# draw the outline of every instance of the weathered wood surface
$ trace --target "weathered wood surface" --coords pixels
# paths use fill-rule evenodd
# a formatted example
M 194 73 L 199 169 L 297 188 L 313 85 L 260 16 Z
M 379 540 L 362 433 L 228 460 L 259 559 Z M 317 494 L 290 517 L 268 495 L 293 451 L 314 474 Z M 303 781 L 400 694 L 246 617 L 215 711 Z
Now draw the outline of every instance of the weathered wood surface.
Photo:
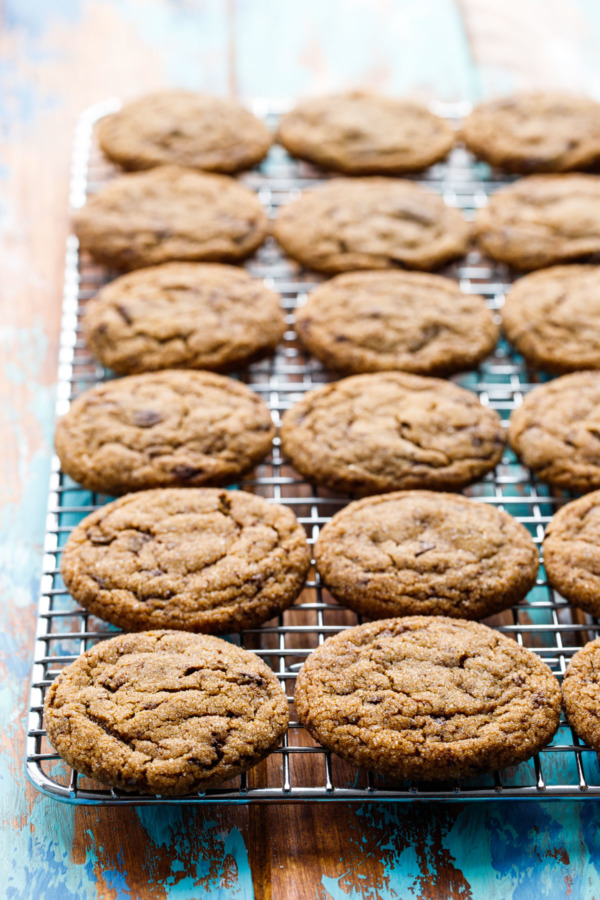
M 600 7 L 592 0 L 503 0 L 396 0 L 305 0 L 301 3 L 250 0 L 0 0 L 0 306 L 2 443 L 0 487 L 3 533 L 0 555 L 3 625 L 0 634 L 0 858 L 0 895 L 10 898 L 313 898 L 539 898 L 600 898 L 600 811 L 594 803 L 360 806 L 324 805 L 207 808 L 75 809 L 44 798 L 26 784 L 23 773 L 24 724 L 45 511 L 67 214 L 67 183 L 73 125 L 79 110 L 110 95 L 132 96 L 163 85 L 180 85 L 243 97 L 290 97 L 358 84 L 450 100 L 473 99 L 516 86 L 548 84 L 600 92 Z

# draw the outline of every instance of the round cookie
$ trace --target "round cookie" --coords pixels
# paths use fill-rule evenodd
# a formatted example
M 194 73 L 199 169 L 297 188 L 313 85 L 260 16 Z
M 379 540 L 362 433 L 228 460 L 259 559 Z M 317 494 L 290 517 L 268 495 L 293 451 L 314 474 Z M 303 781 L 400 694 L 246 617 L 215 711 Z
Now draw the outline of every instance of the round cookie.
M 508 263 L 520 269 L 535 269 L 583 258 L 600 252 L 600 176 L 579 174 L 537 175 L 520 179 L 514 183 L 495 192 L 487 205 L 478 212 L 475 223 L 478 241 L 484 250 L 495 259 Z
M 99 643 L 61 671 L 46 694 L 44 717 L 49 740 L 61 757 L 78 772 L 123 791 L 176 796 L 202 790 L 241 774 L 268 755 L 286 732 L 289 718 L 287 700 L 273 671 L 254 654 L 216 637 L 165 631 L 152 631 L 135 634 L 124 634 Z
M 353 91 L 345 93 L 322 96 L 304 100 L 280 120 L 277 139 L 292 155 L 350 175 L 371 174 L 398 174 L 422 169 L 444 158 L 454 143 L 455 135 L 450 125 L 429 111 L 424 105 L 405 99 L 390 98 L 366 91 Z
M 474 502 L 460 495 L 417 491 L 408 491 L 377 496 L 353 502 L 336 514 L 322 530 L 315 546 L 316 565 L 326 587 L 339 602 L 360 614 L 373 618 L 415 614 L 440 615 L 469 619 L 483 618 L 505 609 L 520 601 L 535 584 L 539 563 L 538 551 L 527 529 L 507 513 L 490 504 Z
M 600 158 L 600 104 L 587 97 L 555 92 L 534 91 L 491 100 L 478 104 L 462 125 L 462 136 L 468 148 L 477 156 L 507 171 L 526 174 L 536 172 L 562 172 L 589 166 Z
M 562 689 L 563 704 L 569 723 L 580 738 L 586 742 L 595 752 L 600 752 L 600 639 L 597 638 L 587 644 L 574 655 L 568 667 L 563 680 Z
M 501 458 L 505 440 L 501 422 L 496 412 L 482 405 L 474 393 L 443 380 L 392 372 L 352 376 L 309 392 L 283 415 L 281 430 L 282 449 L 297 470 L 309 480 L 336 490 L 364 495 L 409 488 L 454 489 L 475 481 L 494 468 Z
M 546 530 L 543 545 L 545 568 L 549 582 L 571 603 L 596 616 L 600 614 L 600 491 L 596 491 L 567 504 L 558 510 Z
M 310 565 L 311 555 L 304 530 L 290 509 L 243 491 L 230 491 L 206 488 L 176 488 L 145 491 L 125 496 L 88 515 L 71 533 L 62 553 L 61 575 L 73 598 L 95 615 L 126 630 L 139 631 L 152 627 L 211 633 L 238 632 L 258 625 L 290 606 L 301 591 Z
M 503 327 L 508 339 L 533 367 L 560 374 L 576 370 L 600 368 L 600 267 L 572 265 L 555 267 L 528 275 L 518 280 L 510 290 L 502 310 Z
M 168 368 L 198 368 L 224 372 L 246 365 L 275 349 L 286 328 L 278 295 L 240 268 L 218 264 L 182 263 L 173 262 L 127 274 L 111 282 L 86 306 L 83 324 L 85 340 L 92 352 L 105 365 L 121 375 Z
M 418 616 L 382 620 L 346 630 L 329 638 L 311 654 L 299 673 L 293 700 L 298 717 L 317 741 L 354 765 L 399 778 L 445 780 L 460 778 L 517 764 L 533 755 L 550 741 L 559 724 L 561 702 L 559 684 L 547 666 L 533 652 L 482 624 L 441 617 Z
M 267 230 L 267 219 L 256 194 L 232 179 L 221 175 L 207 174 L 175 166 L 162 166 L 146 172 L 123 175 L 115 179 L 90 198 L 74 217 L 74 229 L 81 247 L 102 263 L 122 269 L 134 269 L 176 260 L 185 261 L 238 261 L 252 253 L 264 240 Z
M 446 375 L 474 367 L 493 351 L 498 339 L 498 328 L 482 297 L 464 294 L 455 282 L 439 276 L 413 272 L 385 271 L 346 273 L 325 282 L 312 291 L 306 304 L 296 311 L 296 329 L 301 342 L 328 367 L 347 373 L 401 370 L 421 374 Z
M 328 273 L 337 273 L 357 269 L 385 269 L 399 267 L 432 269 L 466 252 L 471 228 L 460 212 L 446 205 L 441 196 L 408 180 L 374 177 L 373 178 L 333 179 L 307 191 L 281 209 L 274 225 L 274 235 L 286 251 L 298 261 L 311 268 Z
M 262 160 L 268 152 L 273 138 L 260 120 L 234 101 L 182 90 L 172 90 L 145 95 L 124 106 L 120 111 L 101 120 L 98 129 L 98 138 L 101 148 L 108 157 L 127 169 L 140 170 L 166 164 L 173 164 L 210 171 L 232 173 L 249 168 Z
M 65 473 L 86 488 L 109 494 L 119 494 L 147 488 L 177 486 L 192 487 L 229 483 L 253 467 L 270 450 L 275 431 L 269 411 L 260 397 L 238 381 L 208 372 L 167 371 L 137 375 L 103 383 L 86 391 L 73 402 L 68 412 L 56 425 L 55 447 Z
M 539 478 L 559 487 L 584 492 L 600 488 L 600 372 L 585 371 L 563 376 L 535 388 L 525 396 L 522 405 L 513 411 L 510 417 L 508 436 L 510 444 L 523 463 L 535 472 Z

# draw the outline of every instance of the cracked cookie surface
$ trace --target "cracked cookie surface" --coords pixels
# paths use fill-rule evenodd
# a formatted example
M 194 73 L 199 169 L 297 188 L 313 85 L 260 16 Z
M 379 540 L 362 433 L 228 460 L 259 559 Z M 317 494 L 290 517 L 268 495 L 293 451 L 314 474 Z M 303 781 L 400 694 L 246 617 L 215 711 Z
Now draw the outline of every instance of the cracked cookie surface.
M 543 544 L 545 569 L 550 583 L 571 603 L 597 616 L 600 612 L 600 491 L 595 491 L 567 504 L 557 511 L 546 530 Z
M 451 489 L 470 483 L 495 467 L 501 458 L 505 439 L 500 419 L 495 411 L 481 405 L 475 394 L 446 381 L 394 372 L 352 376 L 309 392 L 283 415 L 281 430 L 282 449 L 297 470 L 308 479 L 336 490 L 364 495 L 409 488 Z
M 373 618 L 414 614 L 441 615 L 469 619 L 481 618 L 503 610 L 520 601 L 535 584 L 539 563 L 538 551 L 527 529 L 507 513 L 489 504 L 474 502 L 460 495 L 415 490 L 378 496 L 353 502 L 335 515 L 322 529 L 315 547 L 316 566 L 326 586 L 338 601 L 360 614 Z
M 56 427 L 55 446 L 64 471 L 85 488 L 109 494 L 119 494 L 153 487 L 218 485 L 232 481 L 255 465 L 270 449 L 275 430 L 269 411 L 262 399 L 243 384 L 227 377 L 207 372 L 167 370 L 160 372 L 135 375 L 103 383 L 86 391 L 76 399 Z
M 231 100 L 183 90 L 174 90 L 154 93 L 141 97 L 126 105 L 118 112 L 102 119 L 98 127 L 98 138 L 101 148 L 107 156 L 127 169 L 146 169 L 165 164 L 173 164 L 210 171 L 232 173 L 251 167 L 264 158 L 272 142 L 271 136 L 261 121 L 243 107 Z
M 237 262 L 252 253 L 264 240 L 267 230 L 267 218 L 256 195 L 234 179 L 175 166 L 161 166 L 150 171 L 119 176 L 92 196 L 74 216 L 74 229 L 81 247 L 100 262 L 123 269 L 134 269 L 171 261 L 212 261 Z
M 143 269 L 123 276 L 109 283 L 86 307 L 83 323 L 85 339 L 92 352 L 103 364 L 119 374 L 129 374 L 167 368 L 197 368 L 223 372 L 248 364 L 275 349 L 285 330 L 285 322 L 281 309 L 279 296 L 241 269 L 227 265 L 177 262 Z
M 558 726 L 561 702 L 559 684 L 547 666 L 533 652 L 482 624 L 441 617 L 418 616 L 378 621 L 349 629 L 329 638 L 312 654 L 299 672 L 293 701 L 299 718 L 318 742 L 355 765 L 400 778 L 446 780 L 498 769 L 524 761 L 550 741 Z
M 258 625 L 290 606 L 301 590 L 310 565 L 311 555 L 304 530 L 290 509 L 245 492 L 203 488 L 171 488 L 130 494 L 91 513 L 72 531 L 62 553 L 61 572 L 65 585 L 75 600 L 96 615 L 124 629 L 138 631 L 153 627 L 212 633 L 235 632 Z
M 202 790 L 229 779 L 252 767 L 276 746 L 288 727 L 288 702 L 272 670 L 255 655 L 218 638 L 181 632 L 152 631 L 130 635 L 121 635 L 95 645 L 59 674 L 46 694 L 44 716 L 50 742 L 63 759 L 79 772 L 124 791 L 174 796 Z
M 423 105 L 410 100 L 391 98 L 363 91 L 353 91 L 345 93 L 311 98 L 301 102 L 281 119 L 278 131 L 278 140 L 292 155 L 308 160 L 324 167 L 352 175 L 367 174 L 399 174 L 424 168 L 445 157 L 454 142 L 454 131 L 447 122 L 432 113 Z
M 563 679 L 562 692 L 563 703 L 568 721 L 579 737 L 600 754 L 600 639 L 596 639 L 588 643 L 573 656 Z
M 600 487 L 600 373 L 587 371 L 563 376 L 533 389 L 525 397 L 521 406 L 513 411 L 510 417 L 508 436 L 510 444 L 523 463 L 530 468 L 543 480 L 563 488 L 586 492 Z
M 400 370 L 421 374 L 446 375 L 474 367 L 494 350 L 498 337 L 498 328 L 482 297 L 462 293 L 457 283 L 439 276 L 414 272 L 386 271 L 382 272 L 356 272 L 339 275 L 319 286 L 310 293 L 307 303 L 296 311 L 296 331 L 309 350 L 330 368 L 347 373 Z
M 574 261 L 600 252 L 600 176 L 579 174 L 537 175 L 520 179 L 513 184 L 496 191 L 490 198 L 488 205 L 478 212 L 475 222 L 477 238 L 483 249 L 495 259 L 508 263 L 520 269 L 536 269 L 562 262 Z
M 306 191 L 281 209 L 274 224 L 274 235 L 287 253 L 308 267 L 328 273 L 337 273 L 357 269 L 385 269 L 399 267 L 431 269 L 466 252 L 471 228 L 460 212 L 446 205 L 441 196 L 407 180 L 377 177 L 349 179 L 337 178 Z

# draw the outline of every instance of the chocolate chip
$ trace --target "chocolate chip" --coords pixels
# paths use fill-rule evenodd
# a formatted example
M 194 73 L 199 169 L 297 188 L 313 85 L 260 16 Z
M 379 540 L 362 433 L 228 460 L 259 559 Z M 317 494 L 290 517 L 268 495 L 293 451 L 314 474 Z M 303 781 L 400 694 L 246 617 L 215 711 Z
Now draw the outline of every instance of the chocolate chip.
M 147 427 L 151 427 L 161 422 L 162 418 L 161 414 L 153 410 L 138 410 L 134 412 L 132 417 L 134 425 L 144 428 Z

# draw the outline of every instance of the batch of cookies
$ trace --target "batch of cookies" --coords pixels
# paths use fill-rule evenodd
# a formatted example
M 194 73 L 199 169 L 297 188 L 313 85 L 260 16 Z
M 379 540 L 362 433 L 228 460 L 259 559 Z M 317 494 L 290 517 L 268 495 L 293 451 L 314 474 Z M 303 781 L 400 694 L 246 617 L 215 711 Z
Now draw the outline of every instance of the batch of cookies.
M 226 490 L 269 454 L 276 431 L 266 403 L 231 373 L 274 351 L 286 330 L 278 295 L 238 267 L 271 233 L 291 258 L 329 276 L 295 313 L 296 334 L 306 349 L 342 378 L 305 393 L 283 416 L 280 432 L 282 454 L 310 484 L 357 496 L 322 528 L 313 552 L 321 582 L 341 605 L 372 621 L 329 637 L 308 657 L 296 680 L 293 706 L 313 738 L 349 762 L 381 774 L 420 781 L 456 779 L 520 763 L 548 744 L 559 726 L 562 690 L 549 668 L 530 650 L 477 621 L 520 602 L 537 581 L 538 551 L 527 529 L 502 509 L 454 493 L 492 471 L 502 458 L 506 437 L 498 414 L 445 377 L 476 367 L 496 346 L 500 329 L 484 301 L 431 270 L 465 254 L 475 239 L 487 255 L 521 270 L 543 269 L 518 279 L 503 308 L 503 331 L 532 368 L 561 376 L 533 389 L 510 418 L 508 440 L 523 463 L 549 485 L 585 493 L 556 514 L 543 541 L 547 577 L 568 601 L 593 614 L 600 614 L 600 490 L 600 419 L 600 267 L 571 263 L 600 252 L 600 176 L 572 171 L 600 162 L 600 105 L 586 98 L 536 93 L 479 104 L 457 131 L 420 104 L 358 92 L 306 100 L 281 119 L 276 139 L 293 155 L 335 174 L 282 207 L 271 229 L 257 196 L 232 176 L 262 161 L 274 140 L 261 121 L 233 102 L 176 90 L 144 97 L 101 122 L 97 136 L 107 157 L 127 170 L 93 196 L 74 218 L 81 249 L 103 264 L 124 271 L 87 304 L 83 328 L 89 350 L 120 377 L 84 391 L 57 425 L 55 444 L 64 472 L 88 490 L 119 497 L 88 516 L 73 530 L 62 553 L 61 574 L 75 602 L 126 633 L 97 644 L 60 673 L 46 694 L 45 723 L 52 746 L 77 771 L 124 791 L 176 796 L 203 790 L 245 772 L 277 746 L 289 725 L 288 702 L 273 671 L 254 654 L 216 636 L 256 628 L 292 605 L 303 589 L 313 554 L 293 510 L 243 490 Z M 436 194 L 403 177 L 442 160 L 459 138 L 479 158 L 521 178 L 494 193 L 473 224 Z M 600 641 L 593 641 L 577 653 L 564 680 L 562 697 L 571 726 L 595 749 L 600 751 Z

